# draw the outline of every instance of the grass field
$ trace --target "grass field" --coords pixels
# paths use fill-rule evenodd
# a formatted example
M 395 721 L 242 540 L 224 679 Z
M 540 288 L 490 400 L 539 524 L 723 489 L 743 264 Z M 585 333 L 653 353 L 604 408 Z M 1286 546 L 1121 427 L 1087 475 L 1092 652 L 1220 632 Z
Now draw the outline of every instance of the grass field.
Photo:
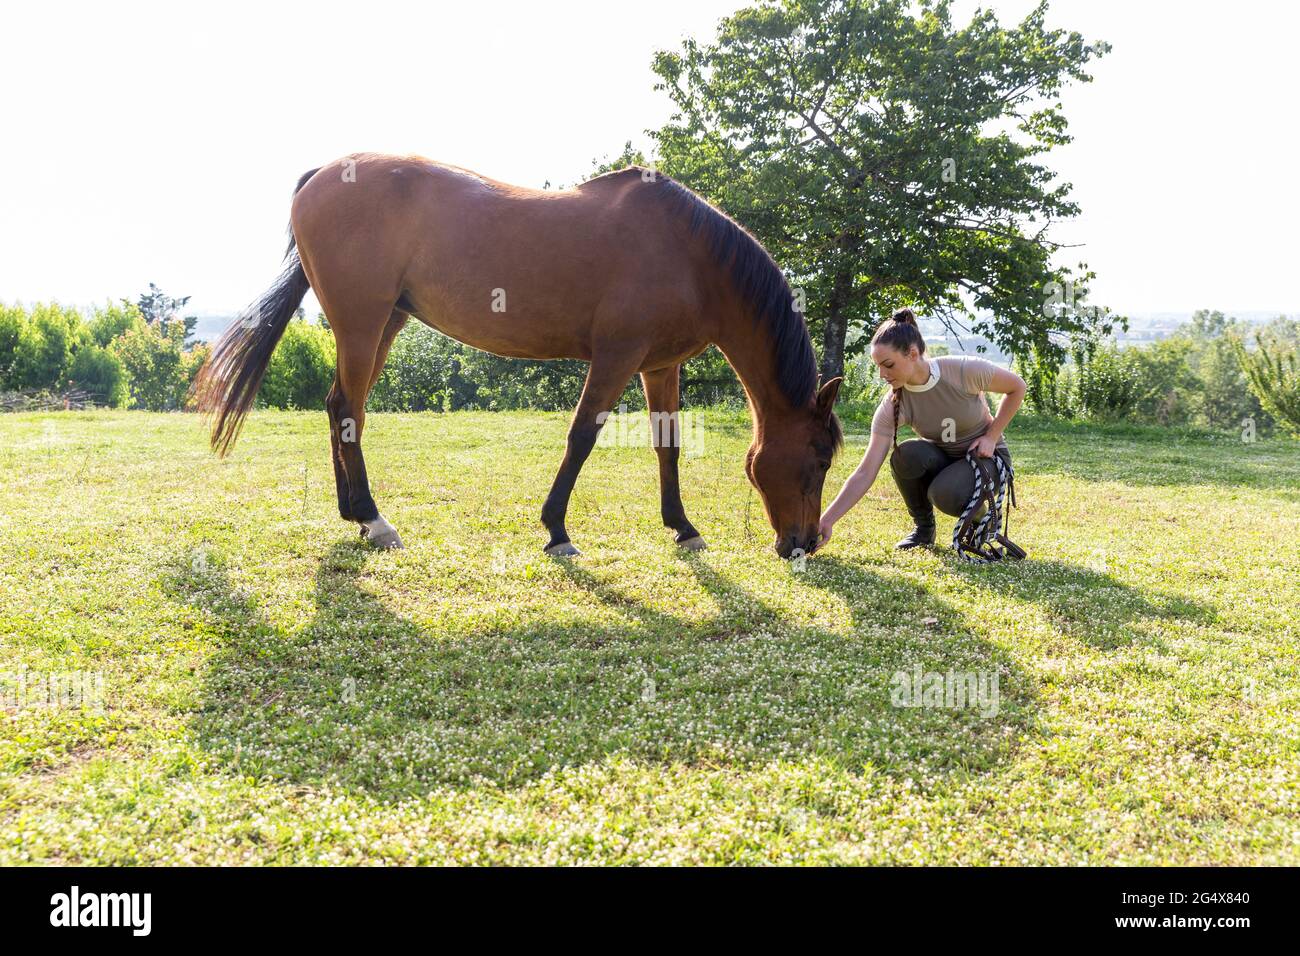
M 324 413 L 256 413 L 231 459 L 213 458 L 195 416 L 100 412 L 0 416 L 0 690 L 0 863 L 423 863 L 428 862 L 1141 864 L 1300 863 L 1300 446 L 1138 429 L 1093 429 L 1016 421 L 1009 438 L 1019 474 L 1012 534 L 1031 554 L 1023 565 L 968 567 L 942 552 L 896 554 L 889 547 L 908 527 L 896 491 L 882 482 L 803 568 L 776 560 L 760 505 L 742 474 L 749 425 L 742 413 L 705 413 L 703 454 L 683 460 L 684 500 L 710 551 L 680 553 L 659 523 L 654 456 L 646 447 L 599 448 L 581 476 L 568 527 L 584 556 L 572 562 L 543 558 L 539 508 L 561 454 L 567 416 L 555 414 L 372 415 L 365 446 L 377 501 L 407 541 L 405 552 L 372 553 L 336 515 Z M 997 677 L 996 708 L 895 707 L 893 677 L 916 672 Z M 39 706 L 40 680 L 74 670 L 102 678 L 102 708 Z M 834 489 L 861 456 L 865 436 L 852 435 L 829 480 Z

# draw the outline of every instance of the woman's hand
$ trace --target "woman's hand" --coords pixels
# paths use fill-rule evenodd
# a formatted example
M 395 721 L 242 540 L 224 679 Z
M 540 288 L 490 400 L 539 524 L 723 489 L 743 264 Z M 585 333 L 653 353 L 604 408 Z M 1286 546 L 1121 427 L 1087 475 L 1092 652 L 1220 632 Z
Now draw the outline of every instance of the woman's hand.
M 873 431 L 861 464 L 845 482 L 839 493 L 822 514 L 819 521 L 818 548 L 830 541 L 834 523 L 851 509 L 865 494 L 874 482 L 889 450 L 890 443 L 883 433 Z
M 998 440 L 997 436 L 987 433 L 973 442 L 970 448 L 978 458 L 989 458 L 994 455 Z

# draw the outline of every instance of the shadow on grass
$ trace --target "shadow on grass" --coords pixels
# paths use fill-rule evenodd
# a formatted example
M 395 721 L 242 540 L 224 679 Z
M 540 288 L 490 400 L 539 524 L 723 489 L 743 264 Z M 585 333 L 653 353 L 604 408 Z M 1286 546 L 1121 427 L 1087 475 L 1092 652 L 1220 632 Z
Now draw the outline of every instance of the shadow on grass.
M 1210 624 L 1218 622 L 1218 613 L 1212 607 L 1187 597 L 1143 591 L 1121 582 L 1108 573 L 1055 560 L 1036 560 L 1031 557 L 1027 561 L 983 565 L 967 564 L 948 557 L 950 569 L 988 592 L 1037 605 L 1062 633 L 1091 646 L 1107 649 L 1149 639 L 1149 635 L 1134 630 L 1131 625 L 1146 620 L 1181 620 Z
M 172 599 L 193 609 L 222 640 L 209 665 L 193 728 L 199 745 L 240 773 L 305 786 L 327 784 L 393 801 L 441 787 L 520 786 L 555 768 L 584 766 L 619 754 L 646 762 L 678 762 L 738 767 L 816 756 L 854 773 L 868 768 L 900 776 L 987 772 L 1007 755 L 1032 722 L 1036 704 L 1030 682 L 1000 650 L 966 628 L 959 614 L 922 590 L 834 560 L 811 561 L 800 582 L 846 601 L 856 622 L 852 634 L 827 630 L 788 619 L 695 554 L 678 555 L 683 568 L 714 601 L 717 611 L 700 619 L 677 618 L 578 563 L 557 562 L 566 580 L 618 615 L 618 624 L 528 619 L 504 632 L 438 635 L 391 611 L 358 582 L 369 553 L 361 543 L 341 543 L 324 556 L 315 578 L 315 616 L 302 628 L 282 631 L 266 620 L 253 597 L 236 590 L 219 564 L 195 571 L 186 558 L 174 561 L 162 584 Z M 997 696 L 959 706 L 903 707 L 890 702 L 896 673 L 981 674 L 986 693 L 997 675 Z M 922 624 L 922 608 L 938 622 Z

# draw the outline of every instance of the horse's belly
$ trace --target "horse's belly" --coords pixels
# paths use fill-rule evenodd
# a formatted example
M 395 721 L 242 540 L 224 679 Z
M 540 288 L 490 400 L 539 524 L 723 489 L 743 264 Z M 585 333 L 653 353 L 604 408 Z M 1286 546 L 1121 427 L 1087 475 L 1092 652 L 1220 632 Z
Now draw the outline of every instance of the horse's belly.
M 501 311 L 469 307 L 465 303 L 413 300 L 415 317 L 433 329 L 472 347 L 506 357 L 538 359 L 590 359 L 590 333 L 587 327 L 575 328 L 572 322 L 560 322 L 517 305 L 512 312 L 508 294 L 502 299 Z

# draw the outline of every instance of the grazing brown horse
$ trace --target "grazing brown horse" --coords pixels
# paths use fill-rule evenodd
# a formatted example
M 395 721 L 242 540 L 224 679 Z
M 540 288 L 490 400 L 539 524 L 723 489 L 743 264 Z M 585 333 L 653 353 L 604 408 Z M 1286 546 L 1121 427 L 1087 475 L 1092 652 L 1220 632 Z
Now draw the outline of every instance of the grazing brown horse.
M 362 534 L 379 547 L 401 547 L 399 534 L 379 513 L 370 492 L 361 447 L 366 402 L 394 339 L 410 315 L 465 344 L 504 356 L 589 361 L 589 372 L 569 430 L 566 451 L 542 511 L 550 555 L 577 554 L 564 527 L 567 506 L 577 475 L 596 442 L 602 421 L 634 374 L 640 373 L 649 409 L 674 432 L 657 440 L 663 521 L 685 548 L 704 547 L 683 509 L 678 482 L 680 365 L 715 343 L 745 386 L 755 425 L 745 471 L 763 499 L 781 557 L 816 548 L 823 479 L 842 438 L 833 410 L 839 378 L 818 388 L 814 352 L 783 272 L 746 230 L 688 189 L 658 172 L 635 167 L 599 176 L 569 191 L 542 191 L 512 186 L 421 157 L 356 154 L 304 174 L 294 193 L 286 269 L 276 283 L 220 337 L 195 386 L 200 408 L 213 414 L 212 446 L 224 455 L 238 435 L 280 336 L 309 288 L 315 290 L 337 342 L 337 373 L 327 400 L 340 515 L 362 525 Z

